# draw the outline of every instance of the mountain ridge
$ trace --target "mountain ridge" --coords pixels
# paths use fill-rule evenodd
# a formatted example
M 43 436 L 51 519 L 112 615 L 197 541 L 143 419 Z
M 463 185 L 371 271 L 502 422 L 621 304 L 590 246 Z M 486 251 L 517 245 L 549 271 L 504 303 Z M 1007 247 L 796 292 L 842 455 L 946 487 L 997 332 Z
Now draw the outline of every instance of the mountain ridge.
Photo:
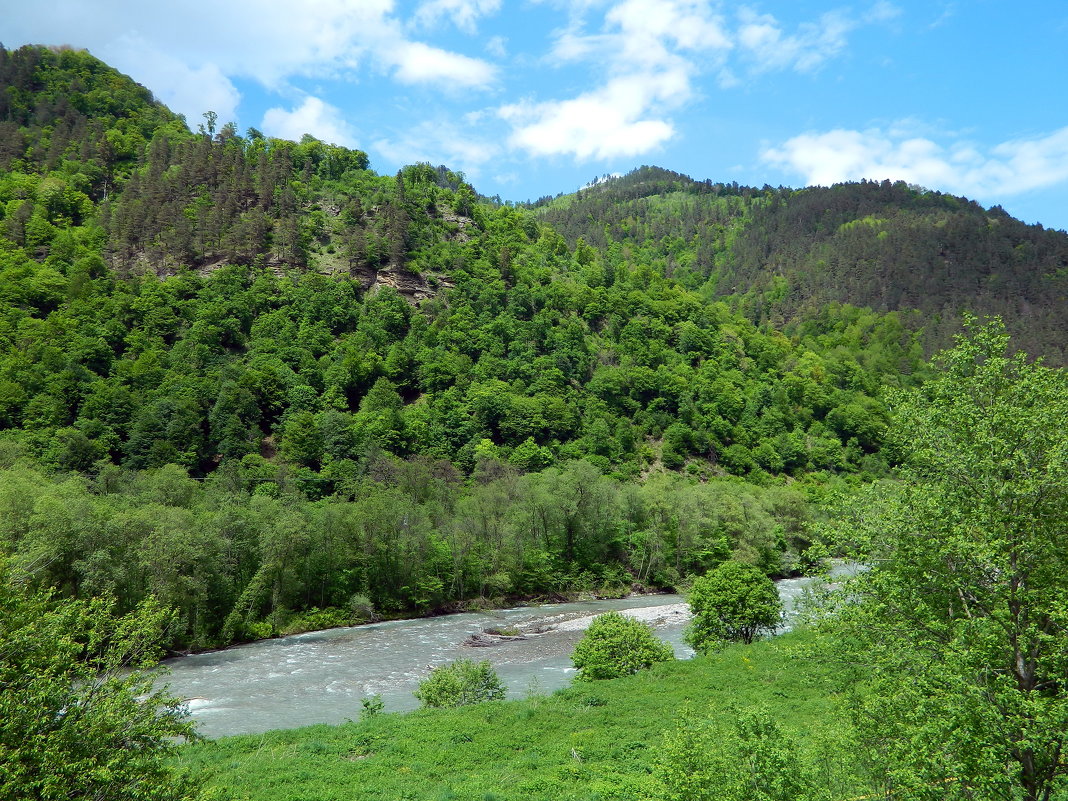
M 998 206 L 987 209 L 970 200 L 888 181 L 849 183 L 800 189 L 747 187 L 699 180 L 659 168 L 645 167 L 563 197 L 532 204 L 534 210 L 576 246 L 579 239 L 601 249 L 617 245 L 641 251 L 650 259 L 663 258 L 666 269 L 691 273 L 690 283 L 711 283 L 715 296 L 744 295 L 750 316 L 784 326 L 830 302 L 847 303 L 880 311 L 920 312 L 928 329 L 925 339 L 929 352 L 948 345 L 959 328 L 960 312 L 1002 316 L 1021 347 L 1059 364 L 1064 362 L 1067 329 L 1061 312 L 1068 297 L 1068 233 L 1018 221 Z

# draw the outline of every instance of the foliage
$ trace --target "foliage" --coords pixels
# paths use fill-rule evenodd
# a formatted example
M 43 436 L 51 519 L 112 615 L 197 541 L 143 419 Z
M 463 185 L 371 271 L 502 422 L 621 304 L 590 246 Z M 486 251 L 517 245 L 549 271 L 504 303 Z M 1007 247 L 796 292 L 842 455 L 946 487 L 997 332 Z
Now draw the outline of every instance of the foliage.
M 906 461 L 901 484 L 874 489 L 852 506 L 860 512 L 846 519 L 845 539 L 856 558 L 872 567 L 852 580 L 840 618 L 843 652 L 876 667 L 869 697 L 857 704 L 859 726 L 885 782 L 900 797 L 1046 799 L 1065 788 L 1064 751 L 1068 729 L 1068 698 L 1063 679 L 1068 667 L 1068 589 L 1064 581 L 1068 566 L 1068 381 L 1063 373 L 1006 353 L 1008 340 L 999 321 L 973 325 L 968 335 L 939 357 L 944 371 L 917 393 L 897 399 L 893 439 Z
M 694 616 L 686 634 L 686 642 L 700 653 L 706 653 L 727 642 L 739 642 L 748 644 L 763 633 L 771 633 L 782 623 L 783 606 L 774 583 L 758 569 L 751 565 L 734 561 L 726 561 L 704 576 L 696 578 L 688 593 L 688 601 Z
M 478 662 L 466 659 L 461 659 L 446 665 L 435 668 L 427 679 L 420 683 L 414 694 L 424 707 L 448 708 L 504 699 L 506 689 L 489 662 L 485 660 Z
M 157 604 L 148 601 L 127 616 L 113 617 L 107 600 L 61 601 L 30 592 L 7 571 L 0 578 L 0 796 L 6 799 L 38 799 L 104 798 L 120 801 L 178 801 L 198 796 L 195 784 L 175 771 L 166 758 L 176 752 L 176 739 L 190 738 L 193 731 L 178 700 L 153 687 L 153 679 L 144 671 L 158 659 L 158 644 L 172 616 Z
M 632 674 L 658 663 L 675 659 L 671 645 L 656 638 L 649 626 L 639 621 L 616 612 L 609 612 L 597 616 L 575 648 L 571 656 L 572 663 L 579 672 L 578 678 L 585 681 L 616 678 Z
M 380 694 L 375 694 L 361 699 L 360 720 L 368 720 L 384 714 L 384 702 Z
M 554 226 L 572 246 L 627 249 L 648 263 L 663 262 L 683 284 L 704 286 L 717 296 L 732 296 L 753 320 L 795 322 L 797 331 L 817 331 L 822 310 L 841 303 L 898 313 L 911 330 L 923 326 L 922 340 L 929 351 L 946 346 L 960 327 L 961 309 L 1003 315 L 1019 346 L 1064 365 L 1067 354 L 1063 316 L 1058 305 L 1068 278 L 1068 235 L 1014 219 L 997 206 L 987 210 L 973 201 L 892 181 L 867 181 L 801 189 L 743 186 L 699 180 L 654 167 L 642 167 L 627 175 L 608 180 L 538 208 L 539 217 Z
M 883 390 L 923 379 L 922 351 L 906 317 L 837 304 L 787 320 L 771 296 L 793 297 L 782 281 L 762 295 L 716 300 L 732 283 L 729 266 L 756 263 L 751 220 L 768 213 L 788 233 L 808 225 L 819 196 L 696 182 L 649 168 L 556 205 L 606 203 L 604 225 L 580 241 L 566 220 L 558 231 L 529 209 L 481 204 L 461 175 L 422 163 L 383 177 L 369 170 L 366 154 L 307 138 L 291 143 L 206 119 L 195 133 L 133 82 L 83 52 L 28 47 L 0 53 L 0 443 L 8 454 L 0 489 L 20 513 L 0 524 L 0 550 L 22 564 L 43 563 L 41 582 L 73 597 L 111 591 L 124 612 L 152 593 L 181 612 L 173 646 L 200 648 L 378 615 L 424 613 L 466 601 L 631 586 L 673 587 L 729 558 L 751 562 L 770 575 L 786 575 L 806 560 L 808 501 L 822 486 L 887 476 L 895 456 L 883 447 L 887 418 Z M 874 207 L 897 202 L 902 212 L 950 208 L 952 200 L 866 185 L 834 191 L 833 236 L 863 243 L 892 215 Z M 1013 257 L 1027 264 L 1056 262 L 1060 239 L 1000 219 L 984 236 L 991 252 L 1003 251 L 1000 230 L 1028 240 Z
M 22 564 L 42 563 L 41 582 L 73 597 L 111 591 L 124 612 L 152 593 L 181 612 L 172 646 L 200 648 L 379 615 L 424 613 L 471 600 L 641 586 L 671 587 L 733 555 L 774 574 L 788 572 L 804 559 L 807 485 L 884 475 L 882 385 L 912 382 L 922 372 L 915 340 L 896 318 L 844 307 L 822 315 L 818 329 L 793 338 L 748 318 L 648 254 L 568 243 L 527 210 L 478 203 L 473 188 L 444 166 L 412 165 L 389 177 L 369 171 L 366 155 L 307 137 L 295 143 L 238 131 L 209 115 L 194 133 L 139 86 L 82 51 L 0 47 L 0 439 L 13 459 L 0 484 L 21 515 L 0 525 L 0 551 Z
M 668 734 L 656 771 L 664 788 L 659 797 L 666 801 L 829 801 L 835 797 L 833 790 L 845 791 L 851 781 L 843 767 L 843 756 L 840 752 L 830 765 L 824 763 L 822 771 L 816 769 L 819 754 L 803 753 L 799 742 L 782 729 L 766 706 L 733 711 L 729 725 L 719 722 L 703 723 L 690 714 L 683 717 L 675 731 Z M 828 737 L 841 734 L 829 727 Z M 839 750 L 845 743 L 835 742 Z
M 111 467 L 94 478 L 50 475 L 23 463 L 0 472 L 0 549 L 20 565 L 36 565 L 36 581 L 75 596 L 112 592 L 121 610 L 130 610 L 150 593 L 181 613 L 169 635 L 176 647 L 200 647 L 447 607 L 452 600 L 574 592 L 641 584 L 667 584 L 733 552 L 757 555 L 772 571 L 807 547 L 804 532 L 809 511 L 801 493 L 781 487 L 762 488 L 717 479 L 696 485 L 679 476 L 661 476 L 640 487 L 606 477 L 593 465 L 580 460 L 521 477 L 496 462 L 495 474 L 464 486 L 450 463 L 426 459 L 404 460 L 383 455 L 341 480 L 342 491 L 313 501 L 304 492 L 322 485 L 255 457 L 215 472 L 207 481 L 193 481 L 177 466 L 136 472 Z
M 472 188 L 446 169 L 413 164 L 394 177 L 373 174 L 364 155 L 305 137 L 300 143 L 239 134 L 230 126 L 190 133 L 132 83 L 84 53 L 23 48 L 2 53 L 12 102 L 0 107 L 5 124 L 19 129 L 9 163 L 0 159 L 0 201 L 11 206 L 0 226 L 0 357 L 0 427 L 23 431 L 30 452 L 52 469 L 88 471 L 103 461 L 141 470 L 179 463 L 201 478 L 223 462 L 262 453 L 319 474 L 312 479 L 329 493 L 339 472 L 381 450 L 446 458 L 466 472 L 475 466 L 478 443 L 491 441 L 500 460 L 530 473 L 571 458 L 586 457 L 625 478 L 649 464 L 751 473 L 855 472 L 879 447 L 879 384 L 919 365 L 913 341 L 898 321 L 844 312 L 853 342 L 839 342 L 835 320 L 825 322 L 822 342 L 802 345 L 756 325 L 643 259 L 576 246 L 572 253 L 558 234 L 517 209 L 471 206 Z M 124 155 L 105 177 L 95 151 L 58 132 L 80 124 L 124 144 Z M 861 344 L 874 348 L 871 368 L 853 369 Z M 97 106 L 104 96 L 124 98 L 117 110 Z M 74 94 L 65 104 L 51 94 L 59 85 Z

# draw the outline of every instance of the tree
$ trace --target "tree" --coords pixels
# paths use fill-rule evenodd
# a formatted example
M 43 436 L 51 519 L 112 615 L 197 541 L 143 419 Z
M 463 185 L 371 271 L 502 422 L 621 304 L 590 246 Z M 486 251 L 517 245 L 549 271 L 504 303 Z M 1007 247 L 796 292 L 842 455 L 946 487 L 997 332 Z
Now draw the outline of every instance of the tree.
M 685 637 L 687 643 L 700 653 L 707 653 L 726 642 L 742 642 L 748 644 L 763 633 L 771 633 L 782 623 L 783 607 L 774 583 L 756 567 L 735 560 L 722 563 L 706 575 L 695 580 L 689 593 L 688 600 L 694 617 Z
M 613 611 L 597 616 L 572 654 L 572 663 L 579 671 L 578 679 L 593 680 L 616 678 L 636 673 L 657 663 L 674 660 L 674 652 L 671 646 L 655 637 L 650 627 L 642 622 Z
M 847 523 L 851 556 L 871 566 L 851 581 L 847 602 L 833 622 L 845 654 L 872 667 L 871 692 L 857 706 L 859 727 L 880 765 L 882 781 L 900 798 L 953 797 L 1046 801 L 1066 786 L 1068 731 L 1068 534 L 1068 382 L 1063 372 L 1029 362 L 1024 354 L 1007 355 L 1008 338 L 999 320 L 979 326 L 973 320 L 956 347 L 940 355 L 942 373 L 915 393 L 897 397 L 891 438 L 904 463 L 901 482 L 874 489 Z
M 175 751 L 177 741 L 195 736 L 179 700 L 156 688 L 144 669 L 154 664 L 159 655 L 157 644 L 172 615 L 154 602 L 147 602 L 126 617 L 112 616 L 107 600 L 57 601 L 25 590 L 0 573 L 0 798 L 43 801 L 105 798 L 111 801 L 177 801 L 197 796 L 190 779 L 177 775 L 167 758 Z
M 424 707 L 450 708 L 488 701 L 502 700 L 507 690 L 489 662 L 485 660 L 477 663 L 467 659 L 462 659 L 434 669 L 428 678 L 421 683 L 414 694 Z

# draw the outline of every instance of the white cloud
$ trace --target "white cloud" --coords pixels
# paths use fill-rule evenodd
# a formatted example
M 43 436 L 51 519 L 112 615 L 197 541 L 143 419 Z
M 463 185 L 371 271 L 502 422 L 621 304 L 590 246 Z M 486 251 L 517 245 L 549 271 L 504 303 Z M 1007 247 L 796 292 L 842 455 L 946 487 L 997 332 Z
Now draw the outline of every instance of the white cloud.
M 927 26 L 930 30 L 940 27 L 951 19 L 956 15 L 957 9 L 955 2 L 942 3 L 941 14 Z
M 510 139 L 510 143 L 534 155 L 569 154 L 580 160 L 633 156 L 650 151 L 670 139 L 675 132 L 671 123 L 660 119 L 638 119 L 614 102 L 610 88 L 568 100 L 534 105 L 520 104 L 503 107 L 500 113 L 503 118 L 517 125 Z
M 69 43 L 86 48 L 165 97 L 184 104 L 195 102 L 194 80 L 203 80 L 209 99 L 224 120 L 223 105 L 236 106 L 232 78 L 251 78 L 271 89 L 284 88 L 293 76 L 338 77 L 366 63 L 395 73 L 402 81 L 477 87 L 489 84 L 496 74 L 488 62 L 435 48 L 412 39 L 394 11 L 394 0 L 307 0 L 298 4 L 287 0 L 186 0 L 178 10 L 172 5 L 126 0 L 58 0 L 54 3 L 25 5 L 15 19 L 5 19 L 5 42 Z M 445 5 L 455 4 L 458 21 L 473 19 L 459 7 L 471 4 L 473 9 L 487 9 L 498 0 L 446 0 Z M 126 34 L 117 34 L 119 19 Z
M 841 52 L 847 45 L 847 34 L 858 26 L 856 21 L 840 12 L 825 13 L 816 23 L 802 23 L 795 34 L 787 35 L 773 16 L 766 14 L 757 14 L 750 9 L 743 8 L 739 13 L 740 23 L 737 33 L 739 46 L 751 62 L 756 72 L 765 72 L 792 68 L 800 72 L 810 72 Z
M 654 53 L 671 41 L 681 50 L 716 49 L 728 49 L 732 44 L 724 29 L 722 18 L 713 9 L 709 3 L 698 0 L 624 0 L 606 13 L 606 22 L 618 26 L 623 35 L 626 58 L 649 58 L 649 47 Z
M 415 21 L 425 27 L 431 27 L 446 19 L 462 31 L 472 34 L 476 32 L 476 22 L 482 17 L 495 13 L 500 7 L 500 0 L 425 0 L 415 12 Z
M 118 43 L 121 60 L 117 67 L 133 72 L 127 65 L 138 65 L 137 79 L 149 88 L 173 111 L 183 114 L 194 129 L 205 111 L 215 111 L 223 122 L 234 120 L 240 97 L 239 92 L 216 64 L 208 62 L 191 67 L 169 54 L 154 51 L 150 44 L 140 37 L 124 36 Z
M 514 125 L 511 144 L 535 155 L 569 154 L 580 160 L 633 156 L 653 150 L 671 138 L 675 132 L 670 121 L 651 117 L 647 111 L 658 103 L 673 104 L 690 92 L 687 76 L 681 71 L 667 70 L 655 73 L 621 76 L 610 80 L 604 87 L 568 100 L 536 104 L 528 103 L 513 104 L 500 108 L 499 115 Z
M 447 164 L 450 168 L 463 170 L 470 178 L 478 174 L 481 167 L 500 155 L 499 145 L 473 134 L 469 129 L 459 126 L 448 120 L 425 121 L 395 138 L 382 138 L 374 142 L 374 149 L 388 160 L 398 164 L 407 164 L 419 162 L 428 162 L 432 164 Z
M 262 122 L 262 128 L 268 135 L 286 139 L 298 140 L 306 133 L 326 142 L 352 148 L 356 146 L 354 135 L 338 109 L 313 96 L 309 96 L 297 107 L 288 111 L 281 108 L 271 108 L 265 112 Z
M 696 98 L 695 81 L 701 74 L 713 74 L 721 89 L 737 87 L 746 77 L 777 70 L 814 71 L 847 48 L 848 34 L 860 25 L 890 20 L 900 11 L 885 0 L 877 0 L 861 18 L 833 11 L 788 33 L 774 16 L 742 7 L 728 19 L 722 0 L 615 0 L 608 4 L 594 0 L 574 0 L 568 5 L 570 23 L 557 33 L 547 61 L 552 67 L 586 62 L 601 82 L 569 98 L 505 104 L 497 113 L 513 126 L 510 144 L 535 155 L 566 154 L 580 160 L 632 156 L 659 147 L 676 134 L 669 115 Z M 599 28 L 588 27 L 587 18 L 595 10 L 604 12 Z
M 396 68 L 396 78 L 405 83 L 437 83 L 449 87 L 462 87 L 466 88 L 486 86 L 495 79 L 496 69 L 487 62 L 436 48 L 417 42 L 405 42 L 394 49 L 386 57 Z
M 865 22 L 877 23 L 888 22 L 901 16 L 902 12 L 901 8 L 885 0 L 878 0 L 864 15 Z
M 507 104 L 498 109 L 499 116 L 513 126 L 509 144 L 534 155 L 569 155 L 580 160 L 634 156 L 657 148 L 675 135 L 675 128 L 667 115 L 693 97 L 692 78 L 697 69 L 694 59 L 722 64 L 722 52 L 731 47 L 720 17 L 708 2 L 701 0 L 621 0 L 606 11 L 601 32 L 585 34 L 580 15 L 570 27 L 558 33 L 550 58 L 555 64 L 589 60 L 606 73 L 601 85 L 570 98 L 540 102 L 529 101 Z
M 550 58 L 557 61 L 574 61 L 594 57 L 617 70 L 631 70 L 657 65 L 672 59 L 676 51 L 713 51 L 730 49 L 732 45 L 722 18 L 707 0 L 621 0 L 606 11 L 602 32 L 595 34 L 584 34 L 581 20 L 558 34 Z
M 870 129 L 865 131 L 838 129 L 822 133 L 808 133 L 790 139 L 778 147 L 764 149 L 761 156 L 764 163 L 802 175 L 806 183 L 824 185 L 860 178 L 902 180 L 930 188 L 979 198 L 992 199 L 1068 182 L 1068 126 L 1043 136 L 1006 141 L 984 152 L 969 142 L 957 140 L 942 146 L 926 136 L 908 136 L 901 130 Z

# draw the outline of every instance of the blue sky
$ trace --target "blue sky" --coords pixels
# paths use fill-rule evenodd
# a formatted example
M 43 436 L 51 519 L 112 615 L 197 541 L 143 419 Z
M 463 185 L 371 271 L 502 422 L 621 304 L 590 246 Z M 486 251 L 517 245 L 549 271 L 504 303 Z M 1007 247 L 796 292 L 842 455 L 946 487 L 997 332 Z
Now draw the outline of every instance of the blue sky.
M 462 169 L 480 192 L 516 201 L 572 191 L 596 177 L 654 163 L 701 179 L 792 186 L 865 178 L 894 178 L 1001 206 L 1025 220 L 1068 230 L 1068 3 L 1063 0 L 901 0 L 753 2 L 706 0 L 221 0 L 160 4 L 129 0 L 59 0 L 5 11 L 0 40 L 7 47 L 36 43 L 82 46 L 145 85 L 195 126 L 209 108 L 239 126 L 294 139 L 305 133 L 369 152 L 374 169 L 387 173 L 416 160 Z

